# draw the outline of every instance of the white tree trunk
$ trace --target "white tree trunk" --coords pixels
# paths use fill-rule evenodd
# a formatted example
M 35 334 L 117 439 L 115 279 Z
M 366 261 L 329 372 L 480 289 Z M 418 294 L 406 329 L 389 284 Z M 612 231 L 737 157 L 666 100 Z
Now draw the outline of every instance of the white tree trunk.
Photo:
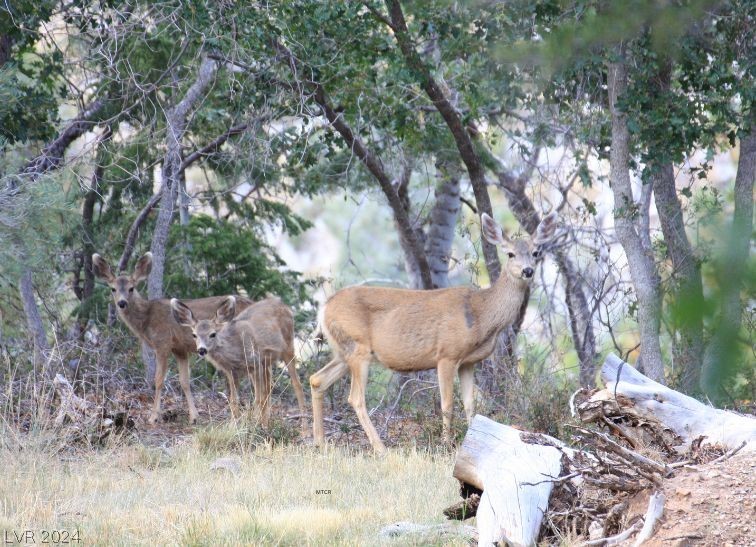
M 425 247 L 434 288 L 443 288 L 448 286 L 448 275 L 451 250 L 454 237 L 456 224 L 460 209 L 460 183 L 459 176 L 455 174 L 448 174 L 443 170 L 441 174 L 442 179 L 437 186 L 435 192 L 435 203 L 430 215 L 430 223 Z
M 479 545 L 491 545 L 497 542 L 505 542 L 509 545 L 533 545 L 537 540 L 555 478 L 560 475 L 562 452 L 556 446 L 563 447 L 562 442 L 547 436 L 525 432 L 500 424 L 477 414 L 471 424 L 457 455 L 453 476 L 463 482 L 470 484 L 483 491 L 477 510 L 477 524 L 479 536 Z M 553 444 L 536 444 L 544 442 Z
M 664 381 L 664 370 L 659 339 L 661 306 L 660 282 L 654 261 L 649 249 L 645 248 L 640 230 L 646 230 L 645 226 L 639 227 L 635 221 L 644 216 L 649 203 L 637 204 L 633 196 L 629 171 L 630 151 L 629 146 L 630 136 L 627 124 L 627 115 L 618 109 L 616 105 L 618 99 L 627 91 L 627 71 L 624 61 L 609 63 L 607 71 L 609 100 L 612 118 L 610 161 L 610 177 L 614 200 L 613 212 L 616 235 L 627 257 L 631 278 L 638 302 L 638 326 L 640 334 L 640 357 L 643 368 L 649 376 L 658 381 Z
M 191 110 L 202 97 L 212 81 L 217 69 L 217 62 L 205 58 L 200 66 L 196 80 L 189 88 L 180 102 L 166 112 L 166 142 L 167 148 L 162 169 L 162 194 L 160 200 L 160 206 L 150 249 L 153 255 L 153 265 L 148 281 L 148 297 L 152 299 L 161 298 L 163 294 L 163 281 L 167 238 L 176 203 L 176 198 L 179 190 L 182 164 L 181 146 L 188 123 L 188 116 Z

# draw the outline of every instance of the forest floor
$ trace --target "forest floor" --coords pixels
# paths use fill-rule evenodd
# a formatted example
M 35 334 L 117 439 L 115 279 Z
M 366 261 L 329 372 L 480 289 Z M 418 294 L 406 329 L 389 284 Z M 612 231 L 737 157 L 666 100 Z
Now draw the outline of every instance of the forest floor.
M 26 411 L 0 422 L 0 527 L 7 543 L 29 543 L 12 534 L 34 533 L 35 543 L 43 543 L 43 533 L 65 532 L 82 540 L 71 544 L 291 545 L 310 544 L 349 545 L 392 544 L 377 535 L 382 527 L 402 520 L 424 525 L 446 523 L 441 510 L 459 500 L 457 481 L 451 476 L 455 452 L 439 445 L 440 417 L 377 413 L 371 417 L 390 447 L 388 457 L 374 457 L 355 417 L 346 405 L 328 409 L 326 427 L 331 444 L 324 453 L 310 446 L 310 423 L 301 431 L 299 410 L 292 402 L 274 404 L 274 422 L 265 435 L 250 420 L 231 421 L 224 396 L 209 390 L 194 391 L 201 423 L 188 425 L 185 401 L 173 385 L 163 399 L 163 421 L 151 427 L 147 423 L 153 392 L 125 387 L 107 394 L 108 401 L 128 401 L 126 409 L 135 426 L 98 447 L 74 443 L 57 429 L 39 426 L 39 418 Z M 739 453 L 726 461 L 678 469 L 663 485 L 667 499 L 661 524 L 648 546 L 756 546 L 756 454 Z M 417 545 L 467 545 L 462 535 L 417 539 Z M 646 501 L 639 497 L 637 512 L 643 514 Z M 408 544 L 406 537 L 393 544 Z
M 387 457 L 376 457 L 369 451 L 333 445 L 323 452 L 305 444 L 247 444 L 242 427 L 227 422 L 199 425 L 164 437 L 154 430 L 145 438 L 125 437 L 99 449 L 57 450 L 58 440 L 50 437 L 51 431 L 33 431 L 9 440 L 13 433 L 0 430 L 6 438 L 0 456 L 4 468 L 0 476 L 0 530 L 4 531 L 6 543 L 29 543 L 12 537 L 32 533 L 38 545 L 55 530 L 77 540 L 70 545 L 367 545 L 388 543 L 377 535 L 382 527 L 400 521 L 431 524 L 445 522 L 442 510 L 458 499 L 458 485 L 451 475 L 454 454 L 447 450 L 391 449 Z M 464 540 L 447 537 L 436 544 L 465 545 Z
M 230 420 L 224 397 L 211 391 L 196 390 L 194 394 L 200 415 L 200 424 L 188 425 L 186 404 L 173 385 L 163 398 L 163 421 L 153 426 L 146 424 L 153 398 L 150 390 L 108 391 L 107 401 L 127 401 L 134 427 L 108 439 L 103 446 L 89 446 L 67 430 L 44 425 L 30 410 L 0 421 L 0 529 L 7 544 L 29 543 L 20 536 L 32 533 L 36 545 L 50 539 L 52 531 L 63 533 L 71 545 L 285 545 L 320 544 L 339 545 L 407 544 L 406 540 L 380 539 L 380 528 L 401 521 L 428 524 L 447 523 L 441 511 L 458 500 L 458 483 L 451 475 L 455 453 L 435 442 L 419 442 L 421 427 L 400 417 L 391 421 L 389 433 L 395 444 L 386 457 L 374 456 L 352 416 L 329 413 L 327 428 L 331 443 L 325 452 L 311 446 L 309 420 L 303 436 L 296 404 L 274 405 L 272 427 L 264 434 L 250 419 Z M 451 534 L 430 542 L 439 545 L 466 545 L 462 537 Z
M 664 481 L 664 492 L 666 496 L 663 520 L 653 539 L 645 544 L 650 547 L 687 546 L 745 547 L 756 546 L 756 452 L 740 453 L 725 461 L 697 466 L 691 469 L 684 468 L 676 471 L 674 476 Z

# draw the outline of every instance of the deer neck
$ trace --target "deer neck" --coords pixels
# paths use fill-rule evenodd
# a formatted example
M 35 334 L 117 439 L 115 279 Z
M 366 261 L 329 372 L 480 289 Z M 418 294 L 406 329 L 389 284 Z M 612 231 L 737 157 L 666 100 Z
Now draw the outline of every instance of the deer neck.
M 522 279 L 511 276 L 508 272 L 504 271 L 491 287 L 478 291 L 475 296 L 478 319 L 483 327 L 483 332 L 497 332 L 512 324 L 516 319 L 529 286 L 527 282 Z

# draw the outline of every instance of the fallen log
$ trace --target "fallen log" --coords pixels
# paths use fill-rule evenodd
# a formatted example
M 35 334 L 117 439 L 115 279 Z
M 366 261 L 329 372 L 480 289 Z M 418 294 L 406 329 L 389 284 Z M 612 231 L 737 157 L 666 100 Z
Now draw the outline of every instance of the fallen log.
M 645 418 L 662 423 L 682 439 L 683 443 L 682 448 L 686 450 L 695 439 L 704 435 L 706 444 L 719 444 L 728 449 L 733 449 L 745 442 L 744 451 L 756 450 L 756 419 L 729 411 L 717 409 L 651 380 L 615 355 L 611 354 L 606 358 L 601 370 L 601 376 L 606 385 L 606 389 L 624 410 L 627 404 L 622 404 L 621 398 L 625 398 L 631 402 L 637 414 Z
M 559 441 L 548 436 L 525 432 L 501 424 L 476 414 L 457 454 L 453 475 L 457 479 L 482 491 L 477 509 L 477 525 L 480 545 L 490 545 L 499 542 L 514 545 L 530 545 L 536 542 L 554 483 L 560 477 L 562 455 L 568 449 Z

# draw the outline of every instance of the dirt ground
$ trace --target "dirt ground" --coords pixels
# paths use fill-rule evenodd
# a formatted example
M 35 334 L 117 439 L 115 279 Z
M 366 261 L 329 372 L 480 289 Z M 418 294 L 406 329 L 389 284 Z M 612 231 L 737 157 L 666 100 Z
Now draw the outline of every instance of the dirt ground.
M 739 453 L 726 461 L 677 470 L 673 477 L 664 481 L 665 502 L 663 522 L 652 539 L 644 545 L 651 547 L 688 546 L 737 547 L 756 546 L 756 452 Z

